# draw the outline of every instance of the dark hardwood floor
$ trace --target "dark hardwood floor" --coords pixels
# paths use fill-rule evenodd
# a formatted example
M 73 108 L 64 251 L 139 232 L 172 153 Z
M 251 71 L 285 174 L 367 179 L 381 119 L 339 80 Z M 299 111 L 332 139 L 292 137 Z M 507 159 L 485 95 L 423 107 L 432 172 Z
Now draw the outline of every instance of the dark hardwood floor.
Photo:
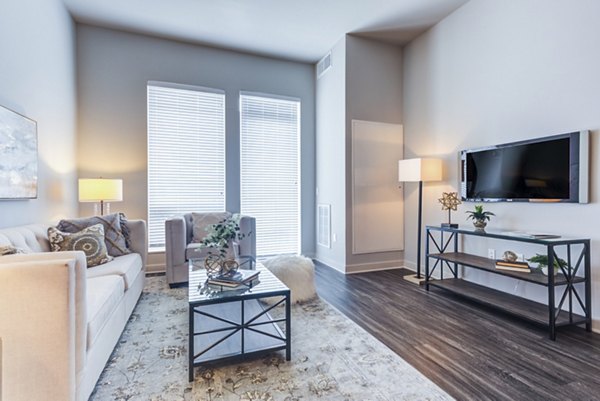
M 320 296 L 377 338 L 435 383 L 458 400 L 600 400 L 600 335 L 577 328 L 559 329 L 556 342 L 549 340 L 545 329 L 462 300 L 434 288 L 428 293 L 424 289 L 403 280 L 401 276 L 412 273 L 407 270 L 392 270 L 346 276 L 326 266 L 318 264 L 316 284 Z M 398 378 L 399 386 L 403 378 Z

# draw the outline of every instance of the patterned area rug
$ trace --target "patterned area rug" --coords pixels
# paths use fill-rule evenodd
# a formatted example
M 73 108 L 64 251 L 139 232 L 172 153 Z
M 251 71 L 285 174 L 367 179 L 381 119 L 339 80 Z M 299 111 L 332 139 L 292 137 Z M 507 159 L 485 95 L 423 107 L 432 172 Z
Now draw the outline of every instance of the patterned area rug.
M 340 400 L 349 401 L 382 400 L 452 400 L 448 395 L 375 338 L 323 301 L 318 300 L 292 307 L 292 361 L 286 363 L 284 353 L 277 353 L 247 362 L 208 369 L 197 368 L 194 383 L 188 383 L 187 364 L 188 319 L 187 288 L 169 289 L 163 277 L 149 277 L 143 295 L 102 375 L 90 400 L 197 401 L 249 401 Z

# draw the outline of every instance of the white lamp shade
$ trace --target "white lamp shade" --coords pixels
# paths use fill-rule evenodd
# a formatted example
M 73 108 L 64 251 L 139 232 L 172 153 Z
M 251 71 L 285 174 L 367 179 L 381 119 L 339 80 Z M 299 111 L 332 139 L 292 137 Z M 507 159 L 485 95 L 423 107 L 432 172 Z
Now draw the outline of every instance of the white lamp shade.
M 441 181 L 442 179 L 442 160 L 430 158 L 416 158 L 412 159 L 400 160 L 398 164 L 398 182 Z
M 105 201 L 110 202 L 121 201 L 123 200 L 122 179 L 110 179 L 97 178 L 93 179 L 79 179 L 79 202 L 96 202 Z

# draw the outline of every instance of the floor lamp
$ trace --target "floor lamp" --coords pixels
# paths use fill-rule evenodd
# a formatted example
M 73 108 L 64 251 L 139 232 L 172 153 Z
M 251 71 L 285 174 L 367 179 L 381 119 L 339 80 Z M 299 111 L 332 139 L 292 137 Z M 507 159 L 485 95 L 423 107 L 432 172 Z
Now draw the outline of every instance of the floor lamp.
M 422 284 L 425 279 L 421 274 L 421 253 L 422 231 L 422 202 L 423 182 L 438 181 L 442 180 L 442 162 L 440 159 L 418 158 L 412 159 L 400 160 L 398 164 L 398 178 L 399 182 L 418 182 L 419 187 L 418 204 L 418 226 L 417 249 L 417 274 L 404 276 L 404 279 L 416 284 Z

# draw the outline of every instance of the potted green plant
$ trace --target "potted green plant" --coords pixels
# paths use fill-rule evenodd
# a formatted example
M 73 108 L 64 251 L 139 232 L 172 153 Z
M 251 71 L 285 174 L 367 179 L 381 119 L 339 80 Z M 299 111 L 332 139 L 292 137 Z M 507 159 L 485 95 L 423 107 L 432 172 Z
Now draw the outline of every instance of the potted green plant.
M 468 215 L 467 219 L 472 219 L 475 227 L 479 230 L 484 230 L 486 226 L 488 221 L 490 220 L 490 216 L 495 216 L 495 214 L 489 211 L 483 211 L 483 205 L 475 205 L 475 210 L 466 212 Z
M 537 254 L 527 260 L 532 263 L 537 263 L 539 267 L 544 275 L 548 275 L 548 256 L 546 255 Z M 554 268 L 554 276 L 558 273 L 560 267 L 567 268 L 567 263 L 564 259 L 558 258 L 554 258 L 553 262 Z
M 232 248 L 233 240 L 241 240 L 251 233 L 240 233 L 240 228 L 239 223 L 241 218 L 241 214 L 234 214 L 216 224 L 211 225 L 207 229 L 208 233 L 207 234 L 201 243 L 203 247 L 209 248 L 208 255 L 211 256 L 218 256 L 223 259 L 236 257 L 234 250 Z M 215 255 L 212 250 L 216 250 L 219 255 Z

